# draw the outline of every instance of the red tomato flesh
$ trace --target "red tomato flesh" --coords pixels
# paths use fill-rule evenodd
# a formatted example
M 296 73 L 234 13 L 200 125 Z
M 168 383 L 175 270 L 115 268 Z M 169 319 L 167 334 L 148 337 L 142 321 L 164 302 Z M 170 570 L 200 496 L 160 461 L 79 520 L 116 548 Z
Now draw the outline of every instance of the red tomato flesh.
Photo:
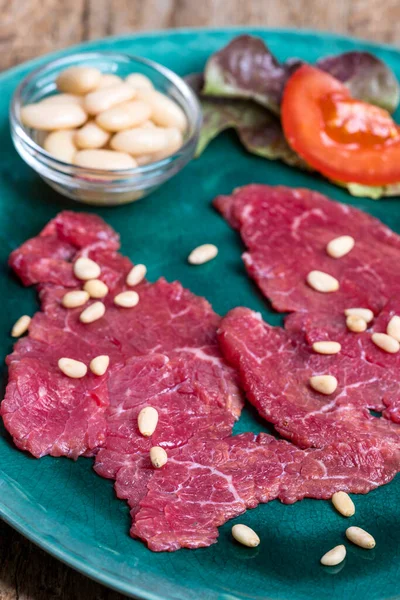
M 282 124 L 285 135 L 291 147 L 311 166 L 330 179 L 367 185 L 383 185 L 400 182 L 400 128 L 396 125 L 388 112 L 378 107 L 352 98 L 346 87 L 330 75 L 311 66 L 303 65 L 290 77 L 284 92 L 282 106 Z

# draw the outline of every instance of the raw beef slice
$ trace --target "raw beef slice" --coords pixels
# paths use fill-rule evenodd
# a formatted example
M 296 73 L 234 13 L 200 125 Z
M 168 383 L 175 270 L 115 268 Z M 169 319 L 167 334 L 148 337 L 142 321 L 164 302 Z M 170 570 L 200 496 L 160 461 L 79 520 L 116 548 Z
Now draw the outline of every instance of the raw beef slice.
M 259 185 L 249 185 L 238 189 L 230 196 L 218 196 L 213 203 L 234 228 L 238 229 L 247 250 L 243 255 L 246 268 L 277 311 L 291 311 L 342 310 L 349 307 L 359 306 L 370 308 L 374 313 L 378 313 L 395 292 L 396 281 L 400 281 L 400 237 L 379 221 L 368 214 L 347 205 L 332 201 L 320 194 L 311 190 Z M 337 278 L 341 288 L 333 293 L 324 294 L 314 291 L 306 282 L 306 276 L 312 270 L 323 271 Z M 355 240 L 355 246 L 347 255 L 338 260 L 329 256 L 326 251 L 327 242 L 341 235 L 351 235 Z
M 125 288 L 125 277 L 131 266 L 130 261 L 118 254 L 118 236 L 100 219 L 94 216 L 63 212 L 51 222 L 38 237 L 29 241 L 11 255 L 10 262 L 25 284 L 38 283 L 42 310 L 33 317 L 28 337 L 18 341 L 13 352 L 8 358 L 9 382 L 1 410 L 4 421 L 18 446 L 38 457 L 46 454 L 70 456 L 95 454 L 95 469 L 101 475 L 115 480 L 116 495 L 128 501 L 132 516 L 132 535 L 143 539 L 152 550 L 175 550 L 181 547 L 193 548 L 208 545 L 216 540 L 218 526 L 249 508 L 276 498 L 291 503 L 304 497 L 327 498 L 340 489 L 356 492 L 364 492 L 388 481 L 398 469 L 398 459 L 392 438 L 398 431 L 385 431 L 389 439 L 386 445 L 375 446 L 381 430 L 374 431 L 373 444 L 363 437 L 333 443 L 321 449 L 303 449 L 265 434 L 231 436 L 232 427 L 242 407 L 236 372 L 224 362 L 218 347 L 216 331 L 221 321 L 204 299 L 195 296 L 177 283 L 168 283 L 162 279 L 153 284 L 145 282 L 136 287 L 140 297 L 139 305 L 130 309 L 115 307 L 113 297 Z M 73 274 L 72 262 L 79 256 L 89 256 L 102 266 L 101 278 L 109 285 L 105 317 L 85 326 L 78 321 L 82 308 L 65 310 L 59 302 L 67 290 L 82 287 Z M 90 373 L 81 380 L 71 380 L 58 371 L 57 360 L 64 355 L 87 362 L 99 354 L 110 355 L 110 366 L 105 376 L 97 377 Z M 137 413 L 146 405 L 155 406 L 160 414 L 157 429 L 150 439 L 141 436 L 137 427 Z M 154 470 L 149 459 L 149 448 L 154 445 L 165 447 L 169 460 L 162 469 Z

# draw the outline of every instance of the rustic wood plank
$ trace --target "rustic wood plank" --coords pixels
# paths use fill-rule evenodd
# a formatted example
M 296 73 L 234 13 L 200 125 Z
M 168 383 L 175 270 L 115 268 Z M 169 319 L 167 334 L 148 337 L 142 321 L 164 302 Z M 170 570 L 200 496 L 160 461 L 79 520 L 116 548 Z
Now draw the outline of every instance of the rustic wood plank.
M 309 28 L 334 31 L 381 41 L 400 44 L 400 3 L 396 0 L 276 0 L 123 0 L 0 0 L 0 70 L 42 54 L 90 39 L 136 31 L 177 27 L 244 25 Z M 57 561 L 29 542 L 5 524 L 0 522 L 0 600 L 122 600 L 122 596 L 93 582 Z

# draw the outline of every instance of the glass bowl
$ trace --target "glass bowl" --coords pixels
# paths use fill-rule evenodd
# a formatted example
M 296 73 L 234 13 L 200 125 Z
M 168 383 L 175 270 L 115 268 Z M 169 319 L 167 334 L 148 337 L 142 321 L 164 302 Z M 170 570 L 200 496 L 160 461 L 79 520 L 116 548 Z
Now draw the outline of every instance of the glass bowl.
M 131 202 L 149 194 L 181 170 L 193 157 L 197 143 L 202 119 L 200 106 L 196 96 L 184 80 L 164 66 L 147 59 L 113 52 L 85 52 L 71 55 L 51 62 L 29 74 L 20 84 L 13 95 L 10 111 L 11 135 L 16 149 L 25 162 L 30 166 L 52 187 L 58 192 L 74 200 L 88 204 L 112 206 Z M 95 67 L 104 73 L 112 73 L 124 77 L 134 72 L 146 75 L 153 83 L 156 89 L 173 99 L 182 109 L 186 115 L 188 124 L 182 147 L 172 155 L 162 160 L 140 167 L 115 171 L 107 171 L 82 167 L 58 160 L 44 150 L 39 143 L 43 140 L 43 133 L 32 130 L 23 125 L 20 118 L 21 108 L 26 104 L 35 103 L 57 92 L 55 81 L 58 74 L 66 68 L 77 65 L 87 65 Z

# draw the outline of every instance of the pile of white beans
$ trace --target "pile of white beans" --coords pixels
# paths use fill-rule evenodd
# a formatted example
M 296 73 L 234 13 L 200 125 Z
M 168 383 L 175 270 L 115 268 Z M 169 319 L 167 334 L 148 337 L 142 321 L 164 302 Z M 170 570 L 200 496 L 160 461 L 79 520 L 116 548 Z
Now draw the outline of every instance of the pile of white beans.
M 114 170 L 134 168 L 163 159 L 177 151 L 182 145 L 187 122 L 184 112 L 173 100 L 156 90 L 149 78 L 139 73 L 133 73 L 124 80 L 115 74 L 103 74 L 98 69 L 87 66 L 69 67 L 58 75 L 56 82 L 59 93 L 34 104 L 25 105 L 21 110 L 21 120 L 24 125 L 34 130 L 50 132 L 45 138 L 43 144 L 45 150 L 59 160 L 88 168 Z

